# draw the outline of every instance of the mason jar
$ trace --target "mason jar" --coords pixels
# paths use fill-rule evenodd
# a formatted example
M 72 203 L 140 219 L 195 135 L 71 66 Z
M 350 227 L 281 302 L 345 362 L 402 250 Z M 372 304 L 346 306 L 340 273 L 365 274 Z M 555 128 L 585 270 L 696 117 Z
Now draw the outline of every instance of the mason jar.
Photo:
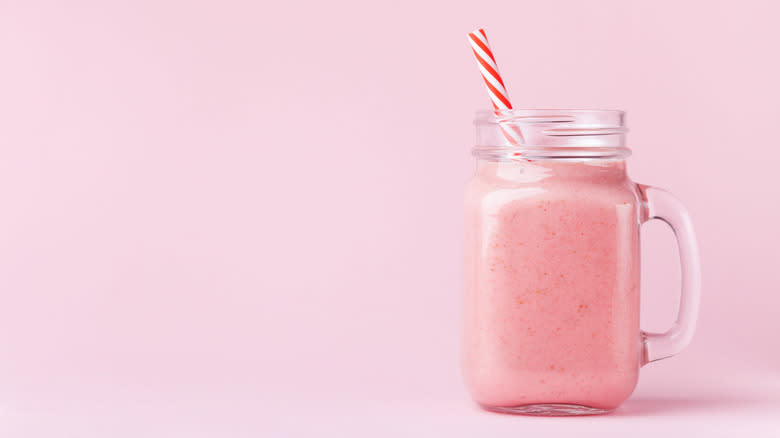
M 629 397 L 637 383 L 639 368 L 644 364 L 676 354 L 689 343 L 695 326 L 700 290 L 700 272 L 696 241 L 690 219 L 681 203 L 665 190 L 634 183 L 628 175 L 625 118 L 623 111 L 601 110 L 508 110 L 478 112 L 476 119 L 476 173 L 465 189 L 465 280 L 462 367 L 466 385 L 475 402 L 491 411 L 540 415 L 571 415 L 605 413 L 614 409 Z M 640 331 L 640 227 L 644 222 L 658 218 L 672 227 L 678 242 L 682 272 L 681 300 L 676 322 L 666 333 L 654 334 Z

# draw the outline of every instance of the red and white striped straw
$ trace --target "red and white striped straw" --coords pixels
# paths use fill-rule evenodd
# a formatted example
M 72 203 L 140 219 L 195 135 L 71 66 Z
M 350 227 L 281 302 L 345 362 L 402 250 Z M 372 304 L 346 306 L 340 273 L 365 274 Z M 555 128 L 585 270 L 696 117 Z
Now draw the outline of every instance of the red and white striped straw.
M 503 81 L 499 73 L 496 61 L 488 42 L 486 34 L 483 29 L 478 29 L 468 34 L 469 40 L 474 54 L 494 108 L 498 112 L 504 110 L 510 110 L 513 108 L 511 103 Z M 516 125 L 512 124 L 508 126 L 500 124 L 501 130 L 509 143 L 515 145 L 523 143 L 522 133 Z

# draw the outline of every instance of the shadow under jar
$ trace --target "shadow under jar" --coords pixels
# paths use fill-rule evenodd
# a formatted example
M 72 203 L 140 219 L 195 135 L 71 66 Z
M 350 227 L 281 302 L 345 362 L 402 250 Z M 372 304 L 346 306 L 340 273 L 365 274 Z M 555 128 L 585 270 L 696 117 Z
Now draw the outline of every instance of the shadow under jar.
M 610 412 L 628 398 L 637 383 L 639 368 L 646 363 L 676 354 L 690 342 L 697 314 L 700 284 L 699 261 L 692 226 L 683 206 L 666 191 L 633 183 L 627 175 L 625 159 L 631 152 L 625 146 L 624 112 L 618 111 L 586 110 L 512 110 L 477 114 L 476 174 L 467 186 L 465 196 L 465 271 L 463 365 L 464 380 L 474 400 L 487 410 L 534 415 L 578 415 Z M 640 225 L 650 219 L 661 219 L 674 229 L 679 244 L 683 285 L 677 322 L 664 334 L 643 333 L 639 328 L 640 248 Z

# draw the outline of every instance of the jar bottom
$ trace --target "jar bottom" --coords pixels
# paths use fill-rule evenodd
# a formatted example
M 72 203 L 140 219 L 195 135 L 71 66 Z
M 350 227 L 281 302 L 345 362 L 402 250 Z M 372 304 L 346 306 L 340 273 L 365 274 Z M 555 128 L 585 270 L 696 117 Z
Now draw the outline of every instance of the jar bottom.
M 494 412 L 519 415 L 540 416 L 570 416 L 597 415 L 609 413 L 613 409 L 604 409 L 574 404 L 550 403 L 545 403 L 541 404 L 531 404 L 515 406 L 496 406 L 480 405 L 483 409 Z

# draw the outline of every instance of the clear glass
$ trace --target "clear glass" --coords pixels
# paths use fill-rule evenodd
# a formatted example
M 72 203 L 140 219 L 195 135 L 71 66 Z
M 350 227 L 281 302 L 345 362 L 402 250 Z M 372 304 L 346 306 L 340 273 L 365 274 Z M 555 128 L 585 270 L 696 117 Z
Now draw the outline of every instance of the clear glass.
M 465 277 L 463 353 L 463 377 L 474 400 L 486 409 L 503 412 L 540 415 L 572 415 L 610 412 L 628 398 L 637 383 L 639 369 L 643 364 L 678 353 L 690 340 L 698 311 L 699 263 L 692 226 L 682 204 L 665 191 L 633 183 L 627 175 L 625 159 L 631 152 L 625 146 L 624 112 L 617 111 L 585 110 L 514 110 L 497 113 L 480 111 L 477 117 L 476 174 L 467 186 L 465 197 Z M 650 219 L 661 219 L 671 226 L 678 238 L 683 276 L 682 296 L 677 323 L 665 334 L 647 334 L 639 329 L 640 225 Z M 512 144 L 502 130 L 515 129 L 522 133 L 522 144 Z

